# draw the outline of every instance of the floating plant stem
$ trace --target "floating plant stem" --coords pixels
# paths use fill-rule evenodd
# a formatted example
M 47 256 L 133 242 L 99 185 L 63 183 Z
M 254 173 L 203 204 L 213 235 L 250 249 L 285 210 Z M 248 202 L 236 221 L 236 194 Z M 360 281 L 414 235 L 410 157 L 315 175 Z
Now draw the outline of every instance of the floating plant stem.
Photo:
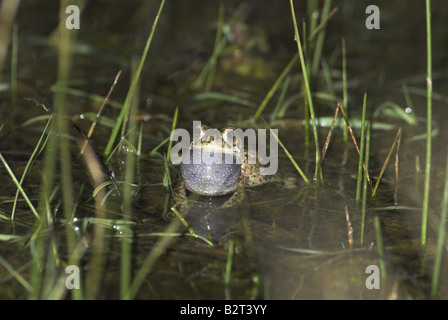
M 318 139 L 318 135 L 316 121 L 316 117 L 314 111 L 310 87 L 308 79 L 308 75 L 306 65 L 302 48 L 300 36 L 298 31 L 296 18 L 294 9 L 293 0 L 290 0 L 290 4 L 295 34 L 295 39 L 297 44 L 299 56 L 301 64 L 302 71 L 306 94 L 308 101 L 308 105 L 312 122 L 313 130 L 315 145 L 315 158 L 316 164 L 315 169 L 314 180 L 317 180 L 318 174 L 318 168 L 320 161 L 320 151 Z
M 426 0 L 426 13 L 427 45 L 427 76 L 426 80 L 427 84 L 427 126 L 426 154 L 425 175 L 424 184 L 423 207 L 422 213 L 421 236 L 421 245 L 426 245 L 427 222 L 429 203 L 430 180 L 431 166 L 431 142 L 432 134 L 431 136 L 432 126 L 432 61 L 431 28 L 430 0 Z

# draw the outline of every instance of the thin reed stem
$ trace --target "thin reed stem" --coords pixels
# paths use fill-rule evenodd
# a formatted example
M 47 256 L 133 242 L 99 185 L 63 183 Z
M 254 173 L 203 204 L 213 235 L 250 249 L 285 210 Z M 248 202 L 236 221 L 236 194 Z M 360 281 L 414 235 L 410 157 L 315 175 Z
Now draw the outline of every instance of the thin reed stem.
M 444 245 L 446 229 L 445 227 L 448 214 L 448 156 L 448 152 L 447 154 L 445 180 L 444 194 L 442 202 L 442 206 L 440 220 L 438 234 L 438 238 L 435 258 L 434 262 L 434 266 L 432 278 L 431 289 L 431 294 L 434 295 L 437 293 L 440 274 Z
M 11 53 L 11 104 L 13 108 L 11 108 L 15 111 L 16 110 L 17 94 L 17 90 L 18 68 L 18 55 L 19 37 L 18 26 L 16 23 L 13 28 L 12 38 Z
M 105 236 L 106 231 L 103 223 L 96 222 L 94 225 L 93 239 L 91 243 L 91 257 L 89 263 L 89 270 L 87 274 L 85 283 L 86 290 L 85 294 L 86 298 L 91 300 L 97 298 L 100 291 L 102 276 L 104 269 Z M 104 183 L 103 170 L 102 172 L 101 164 L 95 154 L 91 146 L 87 144 L 84 150 L 83 155 L 95 188 Z M 101 187 L 95 197 L 95 218 L 101 221 L 105 221 L 107 211 L 103 201 L 106 195 L 106 189 Z M 83 147 L 82 142 L 78 142 L 80 149 Z
M 369 162 L 370 142 L 370 122 L 368 122 L 367 125 L 366 132 L 365 153 L 364 168 L 363 191 L 362 205 L 361 212 L 362 210 L 361 227 L 361 232 L 360 243 L 362 247 L 364 240 L 365 221 L 367 202 L 367 192 L 369 184 L 368 174 L 367 174 L 369 166 Z
M 301 41 L 300 36 L 298 30 L 297 24 L 293 2 L 293 0 L 290 0 L 290 4 L 295 34 L 295 37 L 298 49 L 299 56 L 301 64 L 302 71 L 305 88 L 308 101 L 308 105 L 312 122 L 313 130 L 315 145 L 315 163 L 316 161 L 315 169 L 314 180 L 318 180 L 318 169 L 320 161 L 320 151 L 318 139 L 318 135 L 316 121 L 316 117 L 314 111 L 310 87 L 308 79 L 308 74 L 305 61 L 304 55 L 302 49 Z
M 11 31 L 13 28 L 14 20 L 21 0 L 10 0 L 8 1 L 2 1 L 0 4 L 0 19 L 1 23 L 0 28 L 0 82 L 2 82 L 2 77 L 4 66 L 8 52 L 9 44 L 11 37 Z
M 363 102 L 363 106 L 361 124 L 361 135 L 359 159 L 358 168 L 357 186 L 356 193 L 356 203 L 359 203 L 361 196 L 361 188 L 362 184 L 363 170 L 365 143 L 365 126 L 366 108 L 367 94 L 365 93 Z
M 386 276 L 386 267 L 384 257 L 384 251 L 382 237 L 380 224 L 379 217 L 375 215 L 374 219 L 374 223 L 376 239 L 377 249 L 379 257 L 379 266 L 380 270 L 381 278 L 385 278 Z
M 131 267 L 132 253 L 131 247 L 132 241 L 132 229 L 126 225 L 122 230 L 121 263 L 121 288 L 120 292 L 122 300 L 125 298 L 130 286 L 132 266 Z M 132 152 L 126 152 L 125 182 L 123 185 L 123 220 L 130 220 L 131 218 L 133 195 L 132 185 L 134 182 L 135 173 L 136 153 Z M 138 94 L 140 81 L 132 79 L 134 86 L 133 90 L 136 95 L 136 99 L 131 99 L 129 102 L 129 124 L 128 141 L 129 145 L 134 146 L 136 143 L 137 138 L 136 125 L 136 118 L 138 114 Z M 138 69 L 141 65 L 141 59 L 140 61 L 140 66 L 136 65 L 135 60 L 131 65 Z M 134 73 L 137 78 L 138 70 Z
M 426 245 L 427 223 L 429 204 L 430 181 L 431 165 L 431 153 L 432 111 L 432 65 L 431 32 L 431 17 L 430 0 L 426 0 L 426 18 L 427 40 L 427 76 L 426 80 L 427 84 L 427 124 L 426 155 L 425 176 L 424 185 L 423 208 L 422 213 L 421 236 L 421 245 Z
M 225 278 L 224 282 L 225 288 L 225 296 L 226 300 L 230 300 L 230 283 L 232 267 L 233 262 L 234 250 L 234 241 L 230 239 L 229 243 L 227 260 L 226 267 Z
M 109 90 L 109 91 L 100 108 L 96 115 L 95 119 L 92 123 L 90 128 L 86 136 L 90 139 L 97 124 L 104 108 L 106 104 L 109 99 L 112 92 L 116 84 L 117 83 L 122 71 L 120 70 L 117 74 L 114 81 Z M 86 139 L 81 149 L 81 154 L 88 143 L 88 139 L 87 141 Z
M 331 0 L 325 0 L 321 13 L 321 21 L 320 25 L 316 28 L 310 36 L 309 41 L 313 39 L 314 35 L 318 32 L 314 54 L 311 69 L 311 74 L 316 76 L 320 62 L 324 44 L 325 38 L 325 27 L 327 22 L 329 18 L 329 14 L 331 5 Z
M 343 98 L 342 103 L 348 113 L 348 103 L 347 82 L 347 75 L 346 50 L 346 46 L 345 39 L 343 36 L 342 41 L 342 76 L 343 94 Z M 348 141 L 348 131 L 346 127 L 344 127 L 343 132 L 343 141 L 346 142 Z

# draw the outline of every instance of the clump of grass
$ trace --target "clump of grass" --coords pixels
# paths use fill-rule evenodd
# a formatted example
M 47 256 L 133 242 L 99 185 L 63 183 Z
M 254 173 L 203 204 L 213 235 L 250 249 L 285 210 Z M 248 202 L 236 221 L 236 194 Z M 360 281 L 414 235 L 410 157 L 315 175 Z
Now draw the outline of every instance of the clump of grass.
M 71 176 L 71 163 L 69 145 L 67 140 L 68 126 L 65 117 L 65 93 L 57 89 L 67 87 L 71 62 L 71 50 L 73 43 L 74 32 L 70 32 L 67 28 L 63 27 L 64 22 L 64 10 L 68 5 L 68 1 L 61 1 L 58 49 L 58 71 L 54 104 L 56 116 L 56 120 L 53 124 L 52 135 L 50 135 L 45 152 L 45 158 L 38 210 L 40 218 L 35 224 L 35 232 L 31 240 L 32 244 L 35 249 L 33 253 L 35 262 L 32 269 L 31 278 L 31 284 L 33 289 L 30 293 L 30 299 L 36 299 L 40 297 L 45 298 L 49 296 L 52 287 L 55 283 L 56 268 L 60 263 L 57 250 L 54 250 L 47 256 L 45 248 L 46 236 L 43 231 L 47 228 L 53 226 L 53 220 L 49 200 L 52 192 L 54 176 L 57 160 L 57 152 L 59 152 L 60 159 L 63 208 L 64 217 L 67 221 L 71 218 L 73 211 L 73 190 Z M 68 252 L 72 252 L 75 246 L 75 240 L 74 235 L 68 227 L 66 229 L 66 237 Z M 48 264 L 46 259 L 52 260 L 53 264 Z M 56 248 L 53 238 L 52 240 L 52 247 Z M 43 267 L 47 264 L 46 268 Z

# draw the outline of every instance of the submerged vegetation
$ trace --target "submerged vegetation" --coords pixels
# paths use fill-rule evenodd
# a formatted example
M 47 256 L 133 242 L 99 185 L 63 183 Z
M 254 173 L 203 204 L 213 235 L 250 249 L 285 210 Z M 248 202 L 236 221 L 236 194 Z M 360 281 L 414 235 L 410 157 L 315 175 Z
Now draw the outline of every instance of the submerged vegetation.
M 197 49 L 185 66 L 180 47 L 186 17 L 170 1 L 146 2 L 133 12 L 132 33 L 145 33 L 145 45 L 136 46 L 127 38 L 118 40 L 110 30 L 104 44 L 123 41 L 131 52 L 117 58 L 89 42 L 84 30 L 71 30 L 66 27 L 68 0 L 59 1 L 58 26 L 45 36 L 28 37 L 20 32 L 26 16 L 19 15 L 3 25 L 0 47 L 9 49 L 9 55 L 0 53 L 1 128 L 0 175 L 5 182 L 0 199 L 0 297 L 4 299 L 77 299 L 118 298 L 123 299 L 354 298 L 397 299 L 448 298 L 448 275 L 445 270 L 448 242 L 445 235 L 448 204 L 448 159 L 443 161 L 447 148 L 440 122 L 432 120 L 433 93 L 431 11 L 430 0 L 426 0 L 426 77 L 411 71 L 402 81 L 403 95 L 394 87 L 383 91 L 387 96 L 369 91 L 371 83 L 386 82 L 381 70 L 367 68 L 363 81 L 354 78 L 356 46 L 347 46 L 350 34 L 328 29 L 333 19 L 345 19 L 337 1 L 306 1 L 306 5 L 289 0 L 288 6 L 276 4 L 275 14 L 283 13 L 282 31 L 294 46 L 270 48 L 266 30 L 249 19 L 251 10 L 268 14 L 270 8 L 246 1 L 231 4 L 223 1 L 206 9 L 215 40 L 207 41 L 207 57 Z M 236 211 L 213 207 L 213 201 L 190 197 L 191 212 L 184 212 L 173 206 L 179 176 L 177 167 L 170 162 L 171 132 L 197 118 L 217 127 L 230 124 L 236 127 L 279 128 L 277 140 L 284 152 L 280 157 L 282 173 L 297 178 L 293 187 L 266 186 L 249 193 Z M 55 85 L 51 86 L 52 100 L 40 93 L 50 88 L 26 88 L 18 59 L 31 59 L 21 48 L 36 45 L 56 53 L 57 62 L 40 69 L 43 84 L 51 83 L 44 68 L 54 68 Z M 172 68 L 164 66 L 160 47 L 170 19 L 179 35 L 165 45 L 176 52 L 167 55 Z M 407 84 L 426 78 L 426 117 L 417 117 L 422 90 Z M 368 288 L 366 271 L 377 265 L 382 279 L 379 291 Z M 74 2 L 87 22 L 97 6 L 81 0 Z M 82 54 L 107 62 L 107 72 L 94 72 L 96 61 L 83 61 Z M 1 7 L 1 15 L 15 16 L 20 0 Z M 424 157 L 425 175 L 422 183 L 420 162 Z M 446 104 L 447 97 L 437 95 L 439 104 Z M 447 74 L 437 75 L 439 82 L 447 81 Z M 96 88 L 109 86 L 105 96 Z M 191 40 L 198 37 L 211 38 L 207 35 L 191 35 Z M 434 155 L 432 144 L 441 149 Z M 145 26 L 134 26 L 144 20 Z

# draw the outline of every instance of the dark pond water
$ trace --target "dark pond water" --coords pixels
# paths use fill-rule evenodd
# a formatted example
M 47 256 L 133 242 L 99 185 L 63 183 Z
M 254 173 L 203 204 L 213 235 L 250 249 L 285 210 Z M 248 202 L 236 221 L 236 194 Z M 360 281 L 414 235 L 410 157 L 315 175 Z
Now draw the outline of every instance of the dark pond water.
M 444 123 L 448 103 L 447 90 L 448 71 L 445 55 L 448 44 L 448 2 L 433 3 L 433 126 L 436 130 L 433 139 L 430 209 L 426 246 L 420 244 L 426 137 L 426 31 L 424 2 L 407 0 L 393 3 L 377 1 L 380 12 L 380 30 L 368 30 L 365 25 L 367 1 L 331 1 L 331 8 L 339 8 L 326 25 L 321 57 L 310 77 L 316 114 L 320 119 L 333 117 L 337 101 L 342 99 L 342 37 L 346 43 L 348 112 L 359 142 L 359 126 L 354 125 L 361 114 L 363 95 L 367 93 L 368 119 L 372 121 L 369 167 L 370 176 L 375 183 L 400 126 L 402 130 L 399 153 L 399 183 L 395 184 L 394 152 L 375 195 L 367 200 L 366 221 L 361 245 L 362 207 L 355 202 L 358 157 L 351 141 L 344 142 L 342 129 L 336 127 L 322 167 L 323 184 L 305 183 L 279 147 L 279 174 L 284 180 L 245 190 L 245 198 L 234 206 L 222 207 L 225 198 L 192 198 L 187 209 L 180 211 L 196 234 L 210 240 L 213 246 L 198 237 L 192 237 L 180 223 L 152 265 L 135 297 L 141 299 L 444 299 L 448 297 L 447 244 L 445 240 L 438 294 L 431 296 L 430 292 L 446 168 L 447 132 Z M 228 40 L 218 58 L 210 91 L 223 96 L 210 95 L 198 79 L 214 51 L 220 9 L 219 1 L 166 1 L 142 73 L 137 96 L 140 119 L 151 114 L 151 119 L 137 122 L 142 131 L 142 154 L 136 159 L 131 220 L 124 221 L 122 201 L 113 188 L 106 202 L 108 223 L 101 288 L 97 298 L 120 298 L 120 263 L 125 227 L 132 231 L 132 278 L 164 238 L 160 235 L 177 219 L 170 209 L 173 202 L 172 190 L 164 186 L 166 144 L 151 152 L 169 136 L 176 106 L 180 109 L 177 127 L 191 129 L 193 120 L 200 120 L 212 127 L 232 126 L 263 128 L 262 121 L 250 122 L 258 106 L 297 51 L 289 1 L 222 1 L 223 29 Z M 139 60 L 159 6 L 159 1 L 117 1 L 81 1 L 81 20 L 72 57 L 66 101 L 66 116 L 85 132 L 107 93 L 119 69 L 122 73 L 92 139 L 99 151 L 103 151 L 130 85 L 132 63 Z M 46 120 L 27 121 L 47 114 L 35 101 L 51 106 L 58 70 L 56 40 L 59 7 L 55 1 L 29 0 L 21 2 L 15 21 L 17 28 L 17 69 L 15 73 L 10 49 L 4 63 L 0 86 L 0 152 L 19 178 L 44 129 Z M 11 215 L 17 188 L 2 165 L 0 169 L 0 235 L 0 298 L 5 299 L 28 298 L 29 292 L 11 270 L 29 283 L 36 260 L 32 239 L 36 219 L 20 196 L 13 221 Z M 315 161 L 311 130 L 309 147 L 305 145 L 304 104 L 301 68 L 297 62 L 263 112 L 263 116 L 279 133 L 280 138 L 310 180 L 314 173 Z M 80 136 L 76 130 L 71 130 L 71 140 L 73 193 L 76 204 L 71 225 L 77 236 L 92 233 L 95 205 L 91 180 L 76 143 Z M 68 261 L 59 170 L 57 165 L 54 191 L 49 202 L 56 223 L 45 227 L 47 251 L 56 250 L 61 263 L 53 260 L 58 275 Z M 22 184 L 33 204 L 38 204 L 44 159 L 41 153 Z M 122 191 L 125 171 L 125 150 L 115 154 L 109 164 Z M 418 122 L 409 123 L 386 112 L 382 105 L 395 103 L 402 111 L 408 107 Z M 379 290 L 366 288 L 367 267 L 382 265 Z M 310 22 L 305 1 L 295 4 L 298 22 L 306 19 L 309 34 Z M 385 256 L 380 260 L 378 237 L 375 232 L 375 219 L 379 220 Z M 173 188 L 180 182 L 178 165 L 170 169 Z M 307 43 L 308 61 L 313 61 L 316 43 L 315 39 Z M 330 128 L 323 124 L 319 129 L 320 149 Z M 80 265 L 87 273 L 90 254 L 88 249 Z M 225 280 L 230 260 L 231 264 L 230 280 Z M 43 289 L 41 297 L 49 297 Z

